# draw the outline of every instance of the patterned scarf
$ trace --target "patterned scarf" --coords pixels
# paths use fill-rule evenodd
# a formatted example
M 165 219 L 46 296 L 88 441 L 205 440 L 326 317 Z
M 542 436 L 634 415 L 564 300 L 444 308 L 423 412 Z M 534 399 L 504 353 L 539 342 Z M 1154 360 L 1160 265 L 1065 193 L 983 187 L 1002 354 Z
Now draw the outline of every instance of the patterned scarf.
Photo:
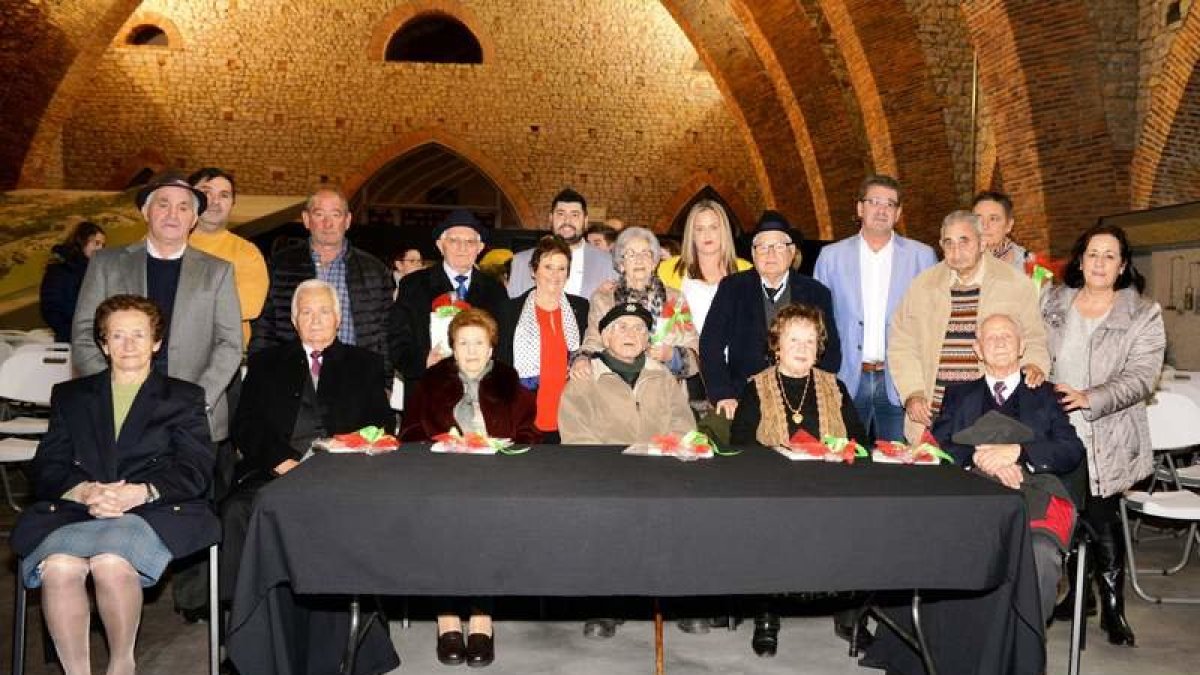
M 657 274 L 653 274 L 646 289 L 638 290 L 629 287 L 624 276 L 619 277 L 614 293 L 615 306 L 630 303 L 639 304 L 649 311 L 652 317 L 658 318 L 662 315 L 662 311 L 666 301 L 666 288 Z
M 761 417 L 756 433 L 756 440 L 767 447 L 785 445 L 790 438 L 785 407 L 776 374 L 776 367 L 772 366 L 752 378 L 760 399 Z M 842 399 L 835 375 L 814 368 L 810 371 L 817 399 L 820 436 L 843 437 L 847 434 L 841 414 Z
M 540 373 L 540 354 L 541 344 L 539 323 L 536 314 L 535 290 L 527 295 L 513 335 L 513 365 L 524 384 L 533 384 L 532 389 L 536 389 L 536 379 Z M 568 363 L 571 355 L 580 349 L 580 330 L 573 311 L 564 292 L 561 296 L 559 304 L 562 320 L 564 336 L 568 351 Z
M 461 433 L 478 433 L 487 436 L 487 430 L 479 400 L 480 381 L 492 371 L 493 361 L 489 361 L 477 377 L 471 378 L 459 368 L 458 374 L 463 386 L 463 395 L 453 409 L 453 415 Z

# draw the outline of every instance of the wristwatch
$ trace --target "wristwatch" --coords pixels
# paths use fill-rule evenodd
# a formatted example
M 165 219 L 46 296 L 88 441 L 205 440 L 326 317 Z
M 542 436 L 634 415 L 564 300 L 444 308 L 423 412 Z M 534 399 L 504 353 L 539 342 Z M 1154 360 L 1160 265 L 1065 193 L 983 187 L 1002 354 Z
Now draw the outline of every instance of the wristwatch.
M 146 489 L 147 497 L 145 503 L 153 503 L 160 499 L 160 494 L 153 484 L 146 482 L 144 485 Z

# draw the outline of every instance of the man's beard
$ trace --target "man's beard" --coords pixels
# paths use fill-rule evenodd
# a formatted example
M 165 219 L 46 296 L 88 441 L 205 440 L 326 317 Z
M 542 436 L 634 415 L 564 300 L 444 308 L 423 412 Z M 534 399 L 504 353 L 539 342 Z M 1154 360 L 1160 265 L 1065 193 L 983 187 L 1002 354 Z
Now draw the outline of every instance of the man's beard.
M 572 228 L 575 234 L 570 237 L 566 237 L 556 232 L 557 235 L 565 241 L 568 245 L 573 246 L 581 241 L 584 236 L 583 230 L 579 228 Z

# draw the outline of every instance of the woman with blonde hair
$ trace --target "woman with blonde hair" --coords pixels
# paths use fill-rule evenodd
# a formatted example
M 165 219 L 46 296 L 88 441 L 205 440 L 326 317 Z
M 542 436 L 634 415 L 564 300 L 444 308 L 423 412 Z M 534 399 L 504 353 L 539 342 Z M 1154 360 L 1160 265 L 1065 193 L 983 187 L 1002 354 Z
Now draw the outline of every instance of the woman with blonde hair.
M 657 274 L 667 288 L 680 292 L 690 309 L 697 333 L 701 332 L 719 282 L 728 275 L 752 268 L 752 263 L 736 257 L 732 226 L 727 213 L 718 201 L 702 198 L 689 209 L 684 228 L 681 254 L 666 259 L 658 266 Z

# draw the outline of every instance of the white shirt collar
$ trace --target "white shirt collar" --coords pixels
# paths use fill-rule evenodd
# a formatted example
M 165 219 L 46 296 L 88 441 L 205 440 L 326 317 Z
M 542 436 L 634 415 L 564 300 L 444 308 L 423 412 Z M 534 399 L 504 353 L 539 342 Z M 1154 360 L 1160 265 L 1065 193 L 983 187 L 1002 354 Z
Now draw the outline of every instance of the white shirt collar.
M 466 276 L 467 280 L 466 282 L 469 288 L 472 280 L 473 267 L 462 273 L 459 272 L 444 262 L 443 262 L 442 266 L 445 273 L 452 284 L 454 286 L 455 278 L 461 274 Z
M 1021 372 L 1019 368 L 1001 380 L 985 373 L 985 379 L 989 392 L 994 395 L 995 387 L 995 383 L 999 381 L 1003 381 L 1005 385 L 1004 392 L 1006 402 L 1015 391 L 1021 380 Z
M 151 240 L 147 236 L 145 243 L 148 255 L 154 258 L 164 260 L 174 260 L 182 258 L 187 249 L 186 241 L 179 251 L 171 255 L 161 255 Z

